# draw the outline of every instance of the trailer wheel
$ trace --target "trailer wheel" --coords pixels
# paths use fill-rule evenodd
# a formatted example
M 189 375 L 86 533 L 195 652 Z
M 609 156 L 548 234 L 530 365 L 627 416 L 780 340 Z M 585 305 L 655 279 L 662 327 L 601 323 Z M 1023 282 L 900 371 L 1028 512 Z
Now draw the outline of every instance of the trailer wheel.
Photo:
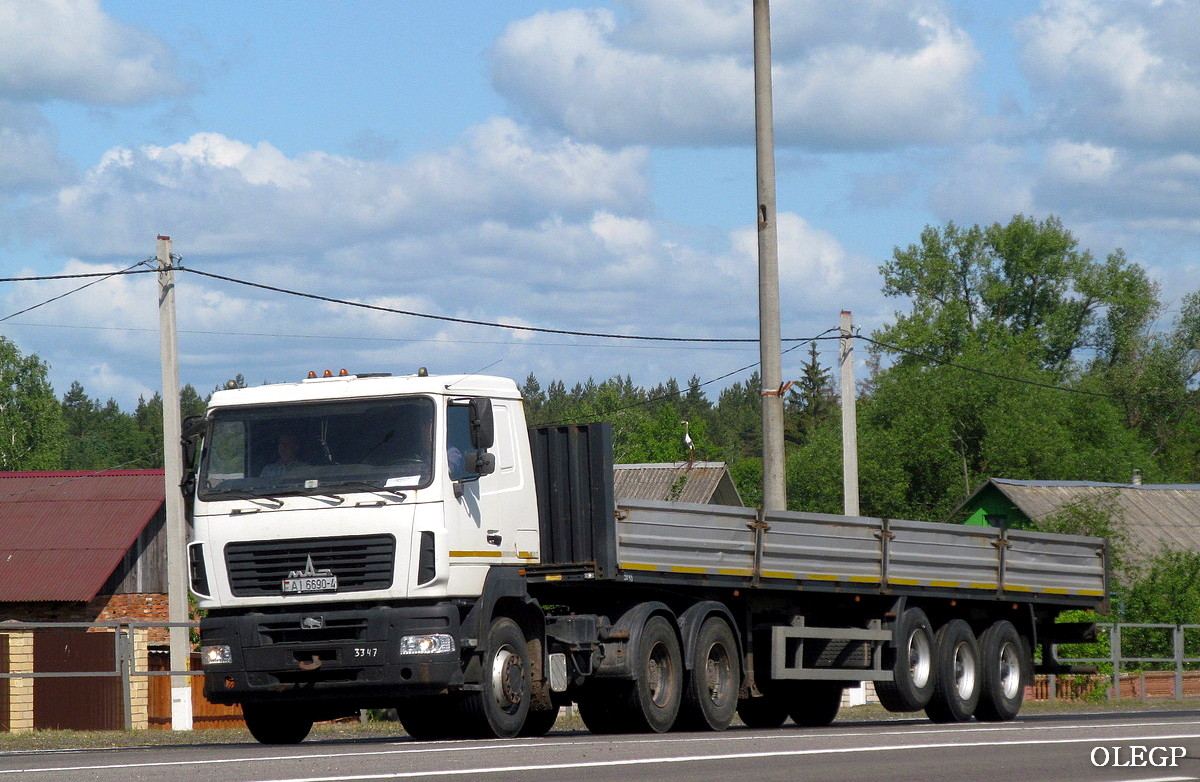
M 649 618 L 643 627 L 633 663 L 637 677 L 629 690 L 624 709 L 631 729 L 636 732 L 664 733 L 672 728 L 679 713 L 682 698 L 683 680 L 683 666 L 679 643 L 672 624 L 664 617 L 656 615 Z
M 710 617 L 701 626 L 696 636 L 692 656 L 694 669 L 687 675 L 677 727 L 694 730 L 724 730 L 730 725 L 737 709 L 740 684 L 740 673 L 736 641 L 728 624 L 720 618 Z
M 1022 642 L 1014 626 L 1005 619 L 992 624 L 979 638 L 980 654 L 982 667 L 980 700 L 975 711 L 976 718 L 982 721 L 1007 721 L 1016 717 L 1023 703 L 1024 685 L 1022 678 Z
M 448 694 L 438 696 L 422 696 L 403 699 L 396 706 L 397 716 L 406 733 L 415 740 L 427 741 L 440 740 L 459 737 L 463 732 L 463 725 L 456 702 Z
M 526 719 L 532 700 L 530 670 L 526 640 L 520 628 L 512 619 L 501 617 L 493 620 L 487 635 L 486 653 L 482 662 L 483 678 L 481 690 L 468 694 L 464 702 L 466 714 L 479 732 L 501 738 L 512 738 L 518 735 Z
M 782 700 L 771 695 L 764 695 L 760 697 L 738 700 L 737 713 L 743 724 L 752 729 L 769 729 L 781 727 L 788 718 L 787 705 Z
M 979 644 L 967 623 L 960 619 L 953 619 L 942 626 L 935 635 L 934 656 L 934 694 L 925 710 L 931 721 L 942 723 L 968 721 L 976 709 L 980 696 L 980 659 Z
M 555 724 L 559 715 L 559 707 L 555 705 L 552 709 L 544 710 L 530 710 L 523 726 L 518 735 L 522 737 L 541 737 L 549 733 Z
M 242 704 L 243 716 L 251 735 L 260 743 L 273 745 L 294 744 L 302 742 L 310 732 L 313 724 L 313 719 L 304 708 L 295 704 Z
M 840 708 L 844 688 L 840 682 L 813 681 L 795 682 L 787 688 L 787 712 L 796 725 L 804 727 L 822 727 L 833 723 Z
M 887 652 L 894 675 L 893 682 L 876 682 L 876 692 L 881 704 L 889 711 L 896 712 L 920 711 L 930 702 L 934 688 L 933 666 L 934 636 L 930 622 L 925 613 L 919 608 L 909 608 L 902 613 L 895 628 L 895 646 Z

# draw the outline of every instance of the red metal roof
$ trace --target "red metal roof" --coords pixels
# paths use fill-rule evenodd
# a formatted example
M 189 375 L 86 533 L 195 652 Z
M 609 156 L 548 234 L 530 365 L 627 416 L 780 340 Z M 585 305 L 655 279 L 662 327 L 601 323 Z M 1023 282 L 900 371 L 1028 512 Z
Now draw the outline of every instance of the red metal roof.
M 95 597 L 164 502 L 163 470 L 128 470 L 99 472 L 0 472 L 0 602 L 35 601 L 88 601 Z

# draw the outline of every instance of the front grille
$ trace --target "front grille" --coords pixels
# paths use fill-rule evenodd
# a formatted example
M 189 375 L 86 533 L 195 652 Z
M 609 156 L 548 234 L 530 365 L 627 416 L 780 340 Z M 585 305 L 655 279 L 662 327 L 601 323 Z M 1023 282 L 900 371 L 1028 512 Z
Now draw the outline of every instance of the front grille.
M 330 570 L 338 579 L 338 593 L 385 589 L 392 585 L 396 544 L 394 535 L 381 535 L 302 539 L 279 541 L 257 541 L 230 543 L 225 548 L 225 559 L 232 592 L 236 597 L 247 597 L 282 594 L 282 583 L 292 571 L 304 571 L 310 559 L 315 570 Z
M 304 628 L 301 623 L 292 618 L 287 621 L 268 619 L 258 622 L 257 627 L 261 644 L 266 645 L 297 642 L 314 643 L 345 642 L 365 641 L 368 637 L 368 622 L 365 616 L 355 616 L 339 618 L 321 616 L 321 628 Z

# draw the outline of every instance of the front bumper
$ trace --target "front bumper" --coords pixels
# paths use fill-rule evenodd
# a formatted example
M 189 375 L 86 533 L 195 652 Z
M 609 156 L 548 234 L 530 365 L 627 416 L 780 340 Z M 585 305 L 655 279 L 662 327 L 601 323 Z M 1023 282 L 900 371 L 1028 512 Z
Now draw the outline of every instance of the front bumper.
M 463 684 L 462 650 L 459 607 L 449 602 L 427 606 L 379 607 L 357 609 L 323 606 L 288 613 L 211 616 L 201 621 L 201 646 L 229 646 L 229 663 L 205 664 L 205 698 L 222 704 L 316 700 L 354 702 L 358 708 L 384 708 L 403 697 L 437 693 Z M 432 653 L 400 653 L 403 636 L 448 635 L 455 640 L 452 650 Z

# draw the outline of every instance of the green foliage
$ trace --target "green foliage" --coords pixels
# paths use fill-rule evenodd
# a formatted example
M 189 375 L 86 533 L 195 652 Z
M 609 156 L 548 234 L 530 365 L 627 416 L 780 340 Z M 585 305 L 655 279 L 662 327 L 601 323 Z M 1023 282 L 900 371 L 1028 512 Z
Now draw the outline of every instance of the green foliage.
M 0 337 L 0 469 L 8 471 L 58 469 L 61 464 L 65 442 L 65 430 L 62 412 L 47 378 L 48 365 L 35 355 L 25 356 L 8 338 Z

